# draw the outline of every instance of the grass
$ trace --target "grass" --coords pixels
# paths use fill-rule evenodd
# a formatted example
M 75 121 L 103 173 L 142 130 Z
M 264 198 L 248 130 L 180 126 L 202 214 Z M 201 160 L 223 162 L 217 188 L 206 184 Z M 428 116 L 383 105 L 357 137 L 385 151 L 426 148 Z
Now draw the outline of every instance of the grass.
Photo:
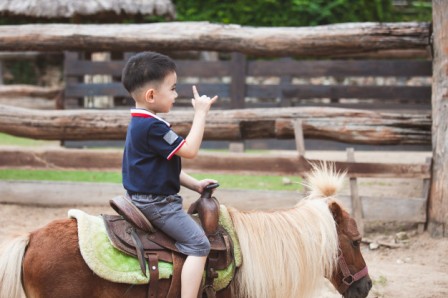
M 57 141 L 52 141 L 34 140 L 34 139 L 18 137 L 10 135 L 4 133 L 0 133 L 0 145 L 6 145 L 23 146 L 27 147 L 36 146 L 41 146 L 59 144 L 59 142 Z
M 68 170 L 53 170 L 9 169 L 0 169 L 0 180 L 26 180 L 49 181 L 95 182 L 112 183 L 121 183 L 121 171 L 90 171 Z M 196 173 L 191 175 L 198 179 L 210 178 L 219 181 L 221 188 L 228 189 L 268 190 L 301 190 L 301 178 L 294 176 L 254 175 L 221 174 L 211 173 L 207 174 L 201 173 Z M 46 141 L 17 137 L 2 133 L 0 133 L 0 145 L 9 145 L 29 147 L 34 147 L 59 144 L 59 141 Z M 255 153 L 266 152 L 262 150 L 251 150 L 245 153 Z M 283 179 L 291 181 L 290 185 L 283 183 Z M 226 149 L 221 150 L 205 150 L 208 151 L 229 151 Z
M 54 181 L 89 182 L 121 183 L 121 173 L 118 171 L 114 172 L 110 171 L 86 171 L 72 170 L 68 171 L 54 170 L 41 170 L 19 169 L 0 169 L 0 180 L 21 180 Z M 199 180 L 207 178 L 218 180 L 222 189 L 237 189 L 260 190 L 288 190 L 293 191 L 301 189 L 301 177 L 289 176 L 251 175 L 218 174 L 214 173 L 205 174 L 203 173 L 195 173 L 191 175 Z M 292 182 L 286 185 L 283 183 L 283 179 L 287 179 Z
M 373 283 L 375 285 L 381 286 L 383 287 L 387 285 L 388 283 L 388 281 L 386 277 L 382 275 L 381 275 L 375 280 L 374 278 Z
M 42 170 L 20 169 L 0 169 L 0 180 L 26 180 L 49 181 L 61 181 L 84 182 L 100 182 L 117 183 L 121 183 L 121 172 L 97 171 L 84 171 L 72 170 L 68 171 L 56 170 Z

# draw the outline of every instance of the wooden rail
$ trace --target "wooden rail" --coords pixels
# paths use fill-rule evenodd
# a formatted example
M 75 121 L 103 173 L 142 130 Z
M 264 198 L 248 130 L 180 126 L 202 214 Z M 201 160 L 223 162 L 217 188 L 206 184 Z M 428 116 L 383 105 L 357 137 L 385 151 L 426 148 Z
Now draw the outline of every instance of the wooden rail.
M 247 27 L 236 25 L 213 24 L 206 22 L 167 22 L 169 23 L 135 24 L 75 25 L 71 24 L 45 24 L 13 25 L 1 26 L 0 35 L 0 51 L 53 51 L 72 50 L 81 51 L 86 50 L 131 51 L 155 50 L 160 51 L 173 50 L 202 50 L 233 51 L 253 55 L 262 55 L 274 57 L 290 55 L 312 57 L 323 57 L 341 54 L 371 53 L 382 50 L 413 49 L 424 49 L 429 45 L 430 27 L 429 23 L 354 23 L 309 27 Z
M 63 169 L 84 169 L 121 170 L 122 154 L 121 150 L 63 149 L 48 149 L 38 150 L 18 148 L 1 148 L 0 153 L 0 166 L 8 168 L 18 168 L 23 167 Z M 298 175 L 305 175 L 311 168 L 310 163 L 317 163 L 321 161 L 308 159 L 292 154 L 279 154 L 275 155 L 267 154 L 225 153 L 217 153 L 201 152 L 197 158 L 193 160 L 183 159 L 183 167 L 189 170 L 206 171 L 229 172 L 262 173 L 272 173 Z M 429 164 L 411 164 L 360 162 L 335 162 L 336 169 L 347 172 L 350 177 L 402 178 L 429 178 L 430 173 Z
M 177 106 L 190 106 L 191 90 L 192 83 L 187 83 L 189 77 L 200 81 L 196 83 L 201 93 L 217 95 L 222 99 L 216 105 L 222 108 L 268 107 L 316 105 L 316 99 L 331 99 L 331 103 L 324 103 L 328 106 L 343 106 L 339 99 L 353 99 L 372 108 L 386 108 L 394 104 L 408 104 L 410 109 L 415 106 L 430 108 L 431 85 L 407 86 L 399 83 L 395 85 L 361 85 L 334 83 L 327 85 L 310 83 L 309 78 L 325 77 L 341 82 L 346 78 L 381 77 L 407 78 L 412 77 L 432 77 L 431 60 L 322 60 L 314 61 L 285 58 L 267 61 L 263 60 L 248 60 L 244 54 L 233 53 L 230 60 L 212 61 L 184 60 L 176 60 L 178 79 L 177 89 L 179 96 Z M 65 108 L 74 108 L 83 106 L 84 97 L 101 96 L 113 96 L 117 107 L 125 105 L 132 105 L 133 101 L 120 82 L 121 72 L 129 52 L 121 60 L 103 61 L 90 61 L 80 53 L 67 52 L 65 56 L 64 72 L 66 84 L 65 93 Z M 83 75 L 109 75 L 116 80 L 111 83 L 84 83 Z M 230 82 L 223 83 L 222 77 L 230 77 Z M 299 79 L 306 83 L 297 83 L 292 79 Z M 268 77 L 271 83 L 262 83 Z M 256 98 L 256 101 L 249 101 L 248 98 Z M 254 80 L 249 82 L 247 78 L 257 78 Z M 279 81 L 273 83 L 273 79 Z
M 431 114 L 404 114 L 382 113 L 362 110 L 331 108 L 296 108 L 225 110 L 226 111 L 213 110 L 209 112 L 204 139 L 209 140 L 235 140 L 273 138 L 284 139 L 290 139 L 294 138 L 293 120 L 300 118 L 303 122 L 303 134 L 308 138 L 336 140 L 343 142 L 365 144 L 429 144 L 431 136 Z M 109 110 L 74 110 L 40 111 L 0 105 L 0 132 L 30 138 L 52 140 L 124 140 L 130 116 L 129 111 Z M 162 116 L 173 125 L 173 129 L 180 135 L 186 136 L 190 130 L 193 117 L 193 110 L 187 111 L 174 111 Z

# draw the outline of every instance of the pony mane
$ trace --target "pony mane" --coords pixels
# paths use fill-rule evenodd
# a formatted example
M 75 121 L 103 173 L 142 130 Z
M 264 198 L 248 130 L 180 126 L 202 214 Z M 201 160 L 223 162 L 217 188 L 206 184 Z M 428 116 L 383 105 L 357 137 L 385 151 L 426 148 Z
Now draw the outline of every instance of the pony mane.
M 311 164 L 312 168 L 309 174 L 306 175 L 306 180 L 302 184 L 309 190 L 308 197 L 309 199 L 322 198 L 328 198 L 334 196 L 342 187 L 346 173 L 341 173 L 336 171 L 334 163 L 323 162 L 319 163 Z
M 255 297 L 260 298 L 283 297 L 313 297 L 321 285 L 324 276 L 330 276 L 336 264 L 338 245 L 338 238 L 334 220 L 325 200 L 303 200 L 291 209 L 272 211 L 256 211 L 242 212 L 229 207 L 229 211 L 240 243 L 243 259 L 243 263 L 236 276 L 233 290 L 235 295 L 239 297 Z

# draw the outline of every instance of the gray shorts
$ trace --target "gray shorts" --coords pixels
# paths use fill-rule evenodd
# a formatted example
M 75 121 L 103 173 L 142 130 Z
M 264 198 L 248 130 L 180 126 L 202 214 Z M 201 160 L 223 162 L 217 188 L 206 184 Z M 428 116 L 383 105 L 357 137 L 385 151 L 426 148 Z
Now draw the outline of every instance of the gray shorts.
M 139 208 L 152 224 L 172 238 L 176 240 L 175 245 L 182 254 L 195 256 L 208 256 L 210 249 L 210 243 L 201 226 L 194 221 L 182 208 L 182 197 L 178 195 L 162 196 L 136 194 L 130 196 L 135 206 Z

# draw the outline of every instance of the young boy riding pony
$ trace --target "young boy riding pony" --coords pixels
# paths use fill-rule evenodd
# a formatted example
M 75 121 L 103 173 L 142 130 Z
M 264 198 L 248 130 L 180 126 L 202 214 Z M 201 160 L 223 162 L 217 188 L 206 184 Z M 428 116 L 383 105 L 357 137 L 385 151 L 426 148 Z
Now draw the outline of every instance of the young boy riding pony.
M 206 186 L 217 181 L 210 179 L 198 180 L 185 173 L 181 168 L 181 158 L 193 159 L 197 154 L 202 141 L 207 113 L 213 103 L 217 100 L 217 96 L 210 98 L 204 95 L 200 96 L 194 85 L 192 104 L 195 112 L 191 130 L 185 139 L 175 133 L 171 128 L 169 123 L 156 114 L 163 113 L 169 113 L 178 95 L 176 91 L 177 76 L 175 63 L 167 56 L 153 52 L 143 52 L 137 54 L 129 59 L 122 72 L 122 83 L 135 101 L 135 108 L 131 109 L 131 119 L 128 127 L 123 157 L 122 170 L 123 185 L 135 206 L 140 209 L 150 222 L 159 229 L 176 240 L 176 247 L 187 257 L 182 269 L 181 280 L 181 294 L 183 298 L 192 297 L 197 297 L 207 256 L 210 250 L 210 244 L 203 230 L 182 208 L 182 197 L 178 195 L 181 185 L 202 194 Z

